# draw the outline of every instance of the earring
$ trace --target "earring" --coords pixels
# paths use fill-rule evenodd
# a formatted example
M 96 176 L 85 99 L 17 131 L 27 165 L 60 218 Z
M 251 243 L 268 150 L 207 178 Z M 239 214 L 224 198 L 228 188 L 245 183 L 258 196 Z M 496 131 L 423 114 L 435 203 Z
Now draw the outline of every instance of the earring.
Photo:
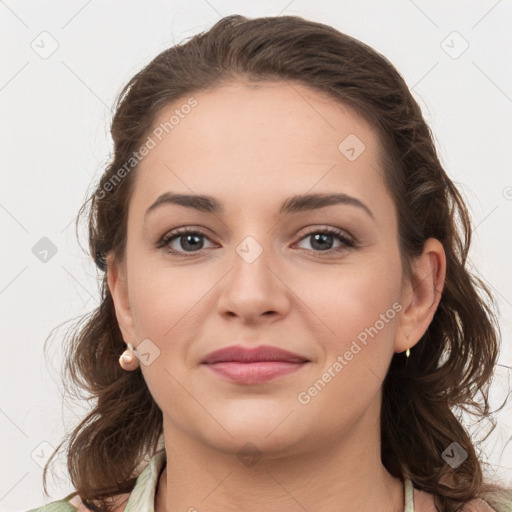
M 406 352 L 406 358 L 409 358 L 410 356 L 410 348 L 407 348 L 405 354 Z
M 127 343 L 128 349 L 123 352 L 123 353 L 119 358 L 119 363 L 122 369 L 126 371 L 132 371 L 139 367 L 139 361 L 135 356 L 133 352 L 134 350 L 133 346 L 129 343 Z

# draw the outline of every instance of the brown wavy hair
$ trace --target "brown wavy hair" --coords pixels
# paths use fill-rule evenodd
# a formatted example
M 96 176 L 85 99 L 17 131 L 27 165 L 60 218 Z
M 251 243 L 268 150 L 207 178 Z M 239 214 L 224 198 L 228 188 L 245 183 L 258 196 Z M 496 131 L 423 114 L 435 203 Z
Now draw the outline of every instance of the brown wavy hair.
M 68 437 L 67 464 L 73 486 L 87 508 L 100 512 L 110 511 L 111 497 L 131 491 L 144 461 L 155 452 L 162 429 L 162 413 L 151 396 L 140 369 L 125 373 L 117 362 L 125 347 L 106 280 L 106 256 L 112 254 L 117 262 L 124 258 L 127 223 L 127 210 L 137 166 L 126 167 L 146 139 L 156 116 L 164 106 L 206 89 L 237 81 L 276 81 L 304 84 L 355 110 L 375 127 L 381 142 L 386 183 L 398 211 L 400 250 L 405 271 L 410 275 L 412 259 L 421 253 L 426 239 L 433 236 L 443 244 L 447 262 L 446 280 L 440 304 L 425 334 L 412 351 L 407 363 L 404 354 L 395 354 L 384 382 L 381 420 L 382 462 L 391 474 L 402 479 L 409 477 L 416 488 L 434 494 L 438 510 L 454 512 L 476 496 L 486 498 L 496 509 L 511 511 L 508 491 L 483 481 L 483 463 L 477 456 L 475 445 L 455 411 L 466 410 L 481 418 L 489 418 L 488 388 L 498 356 L 500 335 L 494 300 L 484 282 L 466 267 L 472 231 L 470 217 L 462 197 L 440 163 L 430 129 L 401 75 L 385 57 L 361 42 L 329 26 L 294 16 L 248 18 L 235 14 L 221 19 L 210 29 L 160 53 L 125 85 L 117 100 L 111 128 L 113 154 L 93 193 L 81 208 L 77 220 L 87 215 L 90 252 L 101 273 L 101 304 L 80 320 L 70 333 L 66 349 L 66 379 L 80 389 L 94 406 Z M 454 440 L 469 454 L 467 458 L 455 471 L 442 459 L 442 453 Z M 49 463 L 65 441 L 61 442 L 44 469 L 44 488 Z

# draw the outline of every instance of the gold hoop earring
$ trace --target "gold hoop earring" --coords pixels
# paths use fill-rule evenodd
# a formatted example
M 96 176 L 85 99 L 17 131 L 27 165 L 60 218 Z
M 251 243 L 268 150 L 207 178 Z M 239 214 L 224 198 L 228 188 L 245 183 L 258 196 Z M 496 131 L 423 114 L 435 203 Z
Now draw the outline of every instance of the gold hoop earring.
M 406 358 L 409 358 L 410 356 L 410 348 L 407 348 L 405 352 L 406 356 Z
M 129 343 L 127 343 L 127 348 L 119 358 L 119 363 L 122 369 L 126 371 L 132 371 L 139 367 L 139 363 L 138 359 L 135 356 L 133 352 L 134 350 L 133 346 Z

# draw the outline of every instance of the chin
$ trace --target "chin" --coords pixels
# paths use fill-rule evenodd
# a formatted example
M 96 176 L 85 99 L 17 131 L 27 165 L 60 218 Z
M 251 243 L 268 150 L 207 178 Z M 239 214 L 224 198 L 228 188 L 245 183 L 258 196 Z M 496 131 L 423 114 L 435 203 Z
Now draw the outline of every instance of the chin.
M 245 397 L 244 403 L 237 406 L 237 401 L 231 401 L 232 406 L 227 410 L 215 412 L 213 407 L 209 409 L 212 415 L 222 426 L 204 433 L 211 443 L 222 449 L 228 449 L 236 452 L 247 443 L 251 443 L 259 449 L 268 453 L 280 453 L 287 450 L 291 446 L 303 442 L 304 430 L 304 425 L 297 426 L 298 416 L 292 412 L 294 408 L 292 405 L 286 406 L 282 404 L 277 408 L 275 404 L 269 406 L 258 399 L 258 403 L 248 404 Z M 204 425 L 204 421 L 197 423 Z

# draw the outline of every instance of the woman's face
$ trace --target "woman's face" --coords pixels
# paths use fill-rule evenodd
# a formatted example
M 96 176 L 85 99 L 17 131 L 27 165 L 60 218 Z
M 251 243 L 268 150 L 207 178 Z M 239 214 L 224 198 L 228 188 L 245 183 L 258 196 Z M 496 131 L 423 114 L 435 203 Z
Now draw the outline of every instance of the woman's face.
M 248 442 L 267 454 L 302 452 L 329 445 L 357 425 L 375 432 L 381 399 L 380 388 L 399 339 L 401 313 L 411 298 L 401 268 L 395 206 L 383 182 L 376 132 L 353 112 L 303 85 L 271 82 L 250 85 L 240 82 L 193 95 L 163 109 L 152 127 L 150 149 L 138 168 L 128 214 L 126 260 L 108 275 L 124 340 L 139 348 L 142 371 L 151 393 L 164 415 L 164 428 L 234 454 Z M 309 362 L 287 366 L 294 371 L 258 381 L 230 379 L 202 362 L 210 352 L 234 345 L 249 347 L 268 345 L 296 353 Z M 211 202 L 195 201 L 202 209 L 171 202 L 170 195 L 209 196 Z M 326 201 L 306 197 L 338 194 L 346 199 Z M 179 227 L 199 234 L 173 236 Z M 235 372 L 244 364 L 230 363 Z

